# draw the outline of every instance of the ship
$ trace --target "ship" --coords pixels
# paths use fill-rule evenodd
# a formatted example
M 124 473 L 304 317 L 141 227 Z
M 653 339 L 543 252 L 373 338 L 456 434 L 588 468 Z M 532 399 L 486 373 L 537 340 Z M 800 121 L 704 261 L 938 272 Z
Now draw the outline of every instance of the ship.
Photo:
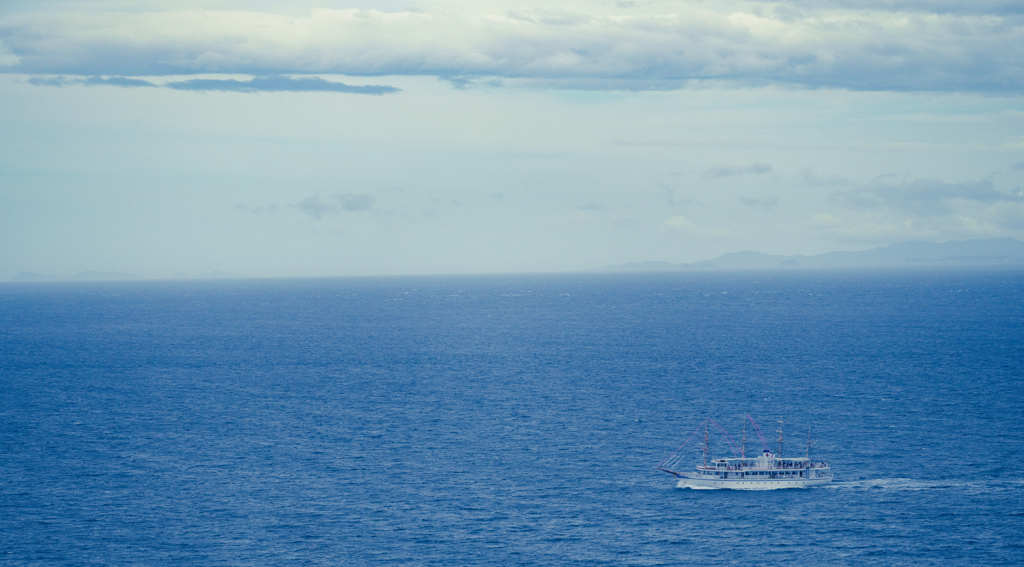
M 742 443 L 739 448 L 725 430 L 710 418 L 706 418 L 680 448 L 655 467 L 677 478 L 679 488 L 709 489 L 768 490 L 790 488 L 806 488 L 828 484 L 834 476 L 828 461 L 811 459 L 810 450 L 813 444 L 808 433 L 806 457 L 783 457 L 783 430 L 784 420 L 779 420 L 778 452 L 774 453 L 769 449 L 760 428 L 751 416 L 747 415 L 762 444 L 762 453 L 751 457 L 746 456 L 746 420 L 744 424 Z M 682 472 L 684 456 L 681 450 L 704 428 L 703 463 L 697 465 L 693 471 Z M 723 435 L 733 453 L 733 457 L 712 458 L 709 430 L 712 425 Z

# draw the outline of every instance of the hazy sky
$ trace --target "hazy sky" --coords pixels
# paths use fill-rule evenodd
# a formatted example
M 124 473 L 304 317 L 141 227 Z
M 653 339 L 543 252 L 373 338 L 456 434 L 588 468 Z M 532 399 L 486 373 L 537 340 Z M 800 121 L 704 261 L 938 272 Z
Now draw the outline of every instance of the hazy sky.
M 694 261 L 744 249 L 786 254 L 865 249 L 907 240 L 935 241 L 1024 235 L 1024 4 L 1018 0 L 895 0 L 478 2 L 413 0 L 403 2 L 4 0 L 0 10 L 0 281 L 24 271 L 65 276 L 86 270 L 118 271 L 159 278 L 217 270 L 255 276 L 565 271 L 644 260 Z

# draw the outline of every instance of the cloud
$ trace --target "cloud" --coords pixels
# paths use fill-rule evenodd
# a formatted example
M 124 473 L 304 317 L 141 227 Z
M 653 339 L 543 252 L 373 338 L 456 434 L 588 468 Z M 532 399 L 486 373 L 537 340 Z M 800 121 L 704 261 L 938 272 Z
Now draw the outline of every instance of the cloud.
M 867 184 L 833 193 L 831 200 L 838 208 L 832 212 L 815 214 L 806 226 L 811 230 L 840 239 L 865 242 L 887 242 L 910 239 L 939 240 L 1003 236 L 1017 236 L 1024 227 L 1024 192 L 1019 188 L 1006 192 L 997 190 L 989 180 L 959 183 L 951 183 L 930 179 L 905 179 L 890 175 L 881 177 Z
M 805 224 L 806 228 L 816 233 L 843 241 L 882 243 L 910 239 L 935 239 L 941 236 L 940 232 L 913 225 L 913 223 L 887 219 L 869 219 L 851 218 L 825 213 L 820 213 L 812 216 Z
M 381 95 L 401 91 L 395 87 L 379 85 L 371 85 L 353 86 L 338 82 L 331 82 L 318 77 L 308 77 L 298 78 L 282 76 L 272 76 L 268 77 L 259 77 L 245 81 L 230 79 L 193 79 L 168 83 L 164 86 L 177 90 L 200 91 L 228 91 L 249 93 L 258 92 L 334 92 L 360 94 Z
M 772 171 L 772 167 L 767 164 L 756 163 L 748 166 L 721 166 L 712 168 L 704 171 L 702 176 L 706 179 L 712 179 L 750 174 L 758 175 L 768 173 Z
M 290 205 L 294 208 L 316 220 L 320 220 L 326 214 L 337 214 L 339 211 L 339 207 L 333 204 L 326 202 L 318 195 L 312 195 L 297 203 Z
M 875 0 L 872 4 L 807 0 L 788 2 L 711 3 L 655 4 L 628 7 L 580 5 L 580 11 L 493 6 L 492 11 L 471 14 L 439 8 L 431 12 L 317 9 L 304 17 L 237 11 L 177 10 L 81 14 L 61 13 L 4 16 L 0 24 L 0 63 L 7 72 L 122 77 L 220 73 L 264 76 L 334 74 L 359 75 L 425 75 L 443 78 L 458 86 L 495 79 L 544 87 L 646 90 L 682 88 L 701 80 L 749 87 L 768 84 L 860 90 L 996 92 L 1014 94 L 1024 91 L 1024 23 L 1013 3 L 988 1 L 970 10 L 945 1 L 924 2 Z M 245 89 L 246 84 L 181 82 L 180 88 Z
M 885 210 L 922 216 L 935 216 L 953 213 L 960 209 L 964 204 L 977 204 L 992 205 L 1000 203 L 1024 203 L 1024 192 L 1019 188 L 1010 193 L 1003 193 L 994 188 L 992 181 L 987 180 L 965 183 L 948 183 L 931 179 L 897 180 L 890 176 L 886 176 L 860 187 L 835 193 L 833 199 L 846 208 L 865 210 Z
M 307 197 L 302 201 L 289 205 L 316 220 L 320 220 L 326 215 L 337 215 L 344 211 L 369 211 L 376 199 L 372 196 L 367 194 L 344 193 L 331 196 L 328 200 L 322 199 L 318 193 Z
M 778 3 L 795 7 L 808 8 L 815 8 L 825 6 L 836 8 L 880 9 L 904 12 L 912 12 L 938 14 L 978 14 L 1001 15 L 1017 15 L 1024 14 L 1024 8 L 1018 0 L 975 0 L 971 2 L 964 2 L 960 0 L 791 0 Z
M 99 86 L 138 87 L 156 87 L 157 85 L 149 81 L 128 77 L 103 77 L 99 76 L 85 77 L 70 77 L 59 76 L 55 77 L 32 77 L 28 79 L 28 83 L 38 86 L 52 86 L 56 87 L 72 85 Z
M 95 86 L 142 87 L 163 87 L 179 90 L 204 92 L 209 91 L 223 91 L 249 93 L 260 92 L 333 92 L 376 95 L 400 92 L 399 88 L 383 85 L 361 85 L 355 86 L 337 82 L 328 81 L 319 77 L 302 77 L 274 76 L 258 77 L 247 80 L 227 79 L 207 79 L 201 78 L 157 84 L 150 81 L 130 77 L 114 76 L 69 77 L 63 76 L 44 77 L 37 76 L 28 78 L 29 83 L 38 86 L 62 87 L 76 85 Z

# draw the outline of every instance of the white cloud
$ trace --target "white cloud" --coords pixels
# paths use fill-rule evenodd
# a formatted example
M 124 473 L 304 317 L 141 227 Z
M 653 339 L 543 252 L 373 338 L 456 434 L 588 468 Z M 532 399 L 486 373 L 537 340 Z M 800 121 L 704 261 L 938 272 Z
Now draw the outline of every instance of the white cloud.
M 372 10 L 314 10 L 305 18 L 252 12 L 191 10 L 125 13 L 21 15 L 0 20 L 0 61 L 9 71 L 29 73 L 132 76 L 199 73 L 397 75 L 431 75 L 451 79 L 489 77 L 531 81 L 535 85 L 582 88 L 671 89 L 699 80 L 876 90 L 910 90 L 1019 92 L 1024 86 L 1024 22 L 1009 15 L 904 11 L 797 6 L 761 2 L 724 6 L 718 11 L 703 3 L 652 6 L 664 12 L 582 6 L 580 11 L 502 10 L 479 14 L 444 10 L 388 13 Z

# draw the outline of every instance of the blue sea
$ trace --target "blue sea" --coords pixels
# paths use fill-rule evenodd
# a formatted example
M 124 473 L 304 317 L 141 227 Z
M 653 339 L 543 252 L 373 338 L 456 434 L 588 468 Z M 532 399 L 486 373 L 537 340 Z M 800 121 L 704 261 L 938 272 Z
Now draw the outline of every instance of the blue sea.
M 0 564 L 7 565 L 809 565 L 1021 565 L 1024 552 L 1024 270 L 975 268 L 967 270 L 729 272 L 14 284 L 0 284 Z M 810 456 L 831 461 L 836 477 L 828 487 L 757 492 L 684 489 L 654 466 L 674 451 L 704 418 L 711 417 L 739 438 L 746 413 L 757 419 L 775 448 L 777 420 L 785 420 L 785 455 L 804 456 L 808 433 L 817 441 Z M 729 455 L 726 442 L 712 436 L 712 454 Z M 685 448 L 698 463 L 700 445 Z M 748 429 L 748 449 L 761 446 Z

